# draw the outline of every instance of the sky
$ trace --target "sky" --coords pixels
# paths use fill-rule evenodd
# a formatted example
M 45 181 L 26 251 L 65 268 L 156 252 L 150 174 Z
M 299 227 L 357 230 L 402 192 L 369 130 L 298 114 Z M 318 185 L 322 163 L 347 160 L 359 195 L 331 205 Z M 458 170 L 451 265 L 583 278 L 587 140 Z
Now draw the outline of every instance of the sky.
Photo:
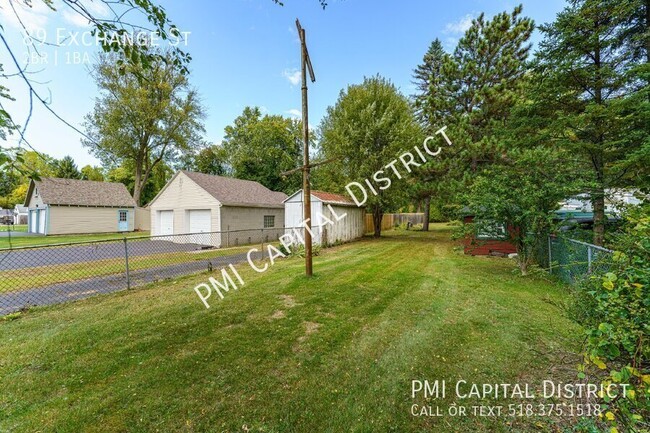
M 294 21 L 298 17 L 306 33 L 307 43 L 317 82 L 309 84 L 309 124 L 316 126 L 347 85 L 361 83 L 363 78 L 378 74 L 390 80 L 407 96 L 413 93 L 412 72 L 422 58 L 432 40 L 439 38 L 450 53 L 475 16 L 483 12 L 489 17 L 503 11 L 510 11 L 522 1 L 494 0 L 457 0 L 453 2 L 426 0 L 331 0 L 324 11 L 317 0 L 284 0 L 284 7 L 267 0 L 153 0 L 165 8 L 170 18 L 185 35 L 177 43 L 192 56 L 190 82 L 198 91 L 207 112 L 205 139 L 216 144 L 222 140 L 225 126 L 230 125 L 246 106 L 258 106 L 265 113 L 300 117 L 300 47 Z M 56 11 L 49 10 L 37 0 L 31 9 L 23 7 L 20 0 L 11 0 L 22 22 L 36 40 L 45 42 L 36 53 L 27 51 L 21 26 L 7 0 L 0 0 L 0 23 L 4 28 L 4 34 L 21 67 L 26 67 L 35 89 L 62 119 L 81 130 L 84 116 L 92 111 L 98 90 L 89 72 L 98 52 L 95 42 L 87 33 L 90 29 L 82 19 L 59 1 L 55 0 Z M 26 132 L 26 139 L 35 149 L 59 159 L 71 155 L 80 166 L 100 164 L 81 143 L 81 135 L 36 102 Z M 12 76 L 0 82 L 9 89 L 16 101 L 2 103 L 19 125 L 24 125 L 29 115 L 29 91 L 19 76 Z M 533 18 L 537 24 L 551 22 L 565 5 L 565 0 L 523 1 L 524 14 Z M 9 76 L 17 70 L 4 46 L 0 45 L 0 61 Z M 98 0 L 81 0 L 99 15 L 109 13 Z M 0 146 L 13 147 L 19 143 L 15 134 Z M 541 35 L 535 32 L 532 42 L 538 43 Z

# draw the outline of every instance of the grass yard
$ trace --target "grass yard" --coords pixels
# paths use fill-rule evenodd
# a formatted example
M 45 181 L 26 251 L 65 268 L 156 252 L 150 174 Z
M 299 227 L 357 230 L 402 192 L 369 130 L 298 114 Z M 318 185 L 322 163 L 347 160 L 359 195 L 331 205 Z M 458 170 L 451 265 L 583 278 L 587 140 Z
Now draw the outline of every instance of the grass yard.
M 521 278 L 512 272 L 512 264 L 505 259 L 468 257 L 454 250 L 447 227 L 435 224 L 433 233 L 393 232 L 379 240 L 368 239 L 326 250 L 315 260 L 315 277 L 308 281 L 303 275 L 303 259 L 280 260 L 265 273 L 258 274 L 243 264 L 237 266 L 246 284 L 240 290 L 227 293 L 224 300 L 210 299 L 212 307 L 206 310 L 192 288 L 207 279 L 207 274 L 151 285 L 146 288 L 94 298 L 62 306 L 35 309 L 13 320 L 0 321 L 0 431 L 15 432 L 172 432 L 388 432 L 458 432 L 555 431 L 554 420 L 530 418 L 500 419 L 485 417 L 412 417 L 411 404 L 451 404 L 452 398 L 428 402 L 410 397 L 412 379 L 463 379 L 480 383 L 539 383 L 542 379 L 574 380 L 572 354 L 579 349 L 580 332 L 554 304 L 563 301 L 566 289 L 536 277 Z
M 26 225 L 11 225 L 1 224 L 0 227 L 0 232 L 6 232 L 10 230 L 13 232 L 26 232 L 28 226 Z
M 44 245 L 49 245 L 63 243 L 106 240 L 115 239 L 121 239 L 125 237 L 131 237 L 148 236 L 150 232 L 144 231 L 138 232 L 111 233 L 93 234 L 62 235 L 42 236 L 33 236 L 11 237 L 11 247 L 18 247 Z M 0 249 L 9 248 L 9 239 L 6 237 L 0 237 Z

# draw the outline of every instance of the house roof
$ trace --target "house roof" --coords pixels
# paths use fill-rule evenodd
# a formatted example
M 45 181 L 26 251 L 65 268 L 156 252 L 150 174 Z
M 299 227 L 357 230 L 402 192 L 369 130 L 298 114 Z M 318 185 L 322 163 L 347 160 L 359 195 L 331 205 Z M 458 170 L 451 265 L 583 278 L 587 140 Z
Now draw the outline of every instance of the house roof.
M 312 190 L 311 195 L 326 204 L 330 204 L 346 206 L 353 206 L 357 207 L 356 203 L 347 197 L 341 194 L 332 193 L 323 191 L 316 190 Z M 286 199 L 285 202 L 290 198 L 302 193 L 302 189 L 296 192 Z
M 182 170 L 182 172 L 203 189 L 225 206 L 268 207 L 273 207 L 282 208 L 287 195 L 281 192 L 276 192 L 267 188 L 258 182 L 227 177 L 206 174 Z
M 57 178 L 43 178 L 38 181 L 31 181 L 25 204 L 28 205 L 28 201 L 32 194 L 34 188 L 36 187 L 41 198 L 44 203 L 50 205 L 66 205 L 100 207 L 135 207 L 136 203 L 129 193 L 124 184 L 119 183 Z

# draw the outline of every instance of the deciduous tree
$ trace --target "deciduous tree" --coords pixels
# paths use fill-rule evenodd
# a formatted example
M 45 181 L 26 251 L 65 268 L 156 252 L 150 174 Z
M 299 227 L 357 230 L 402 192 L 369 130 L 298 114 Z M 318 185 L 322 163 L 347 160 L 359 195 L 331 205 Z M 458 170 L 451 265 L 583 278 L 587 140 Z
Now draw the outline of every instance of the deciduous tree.
M 204 111 L 197 93 L 189 84 L 188 75 L 182 73 L 171 59 L 156 61 L 146 69 L 136 65 L 127 65 L 124 74 L 115 67 L 120 60 L 117 56 L 103 56 L 94 69 L 94 75 L 101 93 L 95 104 L 94 111 L 86 116 L 84 125 L 89 138 L 82 140 L 83 144 L 107 166 L 112 167 L 129 162 L 133 169 L 133 197 L 139 205 L 142 201 L 142 191 L 155 167 L 164 161 L 175 161 L 180 154 L 200 145 L 203 128 Z

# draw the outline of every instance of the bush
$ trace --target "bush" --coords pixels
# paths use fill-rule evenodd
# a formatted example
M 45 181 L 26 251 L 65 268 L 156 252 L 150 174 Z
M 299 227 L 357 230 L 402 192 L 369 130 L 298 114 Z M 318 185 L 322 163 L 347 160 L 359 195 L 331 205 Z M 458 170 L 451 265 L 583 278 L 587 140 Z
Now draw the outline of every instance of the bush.
M 618 425 L 637 431 L 639 422 L 645 422 L 650 413 L 650 347 L 647 342 L 650 337 L 650 215 L 642 209 L 637 209 L 627 216 L 627 223 L 615 242 L 615 252 L 610 259 L 606 271 L 594 274 L 580 285 L 574 293 L 571 309 L 574 318 L 584 326 L 586 331 L 585 361 L 582 374 L 589 369 L 600 371 L 599 377 L 606 383 L 629 383 L 632 391 L 627 398 L 605 399 L 605 419 L 614 429 Z

